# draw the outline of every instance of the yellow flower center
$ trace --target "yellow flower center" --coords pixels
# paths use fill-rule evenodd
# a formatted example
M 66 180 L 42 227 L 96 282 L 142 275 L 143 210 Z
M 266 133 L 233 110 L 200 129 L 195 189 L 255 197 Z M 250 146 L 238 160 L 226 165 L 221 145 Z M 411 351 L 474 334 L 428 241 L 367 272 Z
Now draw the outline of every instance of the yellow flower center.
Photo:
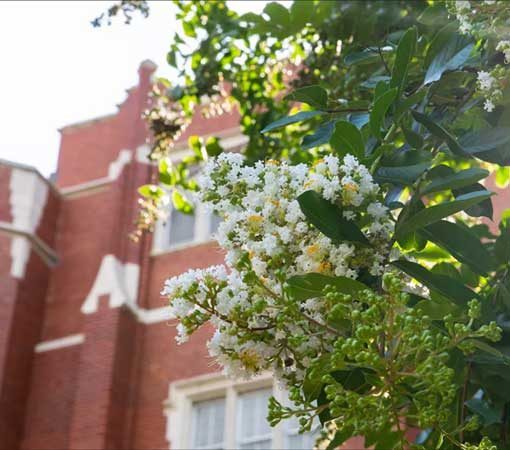
M 319 246 L 316 244 L 312 244 L 306 248 L 306 252 L 309 256 L 313 256 L 315 254 L 319 251 Z
M 356 184 L 352 183 L 348 183 L 344 185 L 344 189 L 351 192 L 357 192 L 358 188 L 358 186 Z
M 254 351 L 250 349 L 248 349 L 241 352 L 240 351 L 239 358 L 240 360 L 246 368 L 254 370 L 258 370 L 259 366 L 259 355 Z

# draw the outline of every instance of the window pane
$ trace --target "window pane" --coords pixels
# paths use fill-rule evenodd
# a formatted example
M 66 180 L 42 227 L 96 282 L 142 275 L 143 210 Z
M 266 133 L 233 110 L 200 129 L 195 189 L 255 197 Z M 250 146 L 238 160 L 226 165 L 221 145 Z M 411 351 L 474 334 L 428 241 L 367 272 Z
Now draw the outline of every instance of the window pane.
M 193 403 L 192 410 L 192 426 L 191 439 L 193 448 L 200 449 L 220 449 L 224 448 L 223 442 L 224 438 L 225 402 L 224 398 L 198 402 Z
M 266 450 L 271 448 L 271 437 L 272 433 L 271 428 L 266 418 L 268 400 L 271 395 L 271 389 L 263 389 L 244 393 L 239 396 L 239 408 L 238 412 L 239 416 L 238 421 L 239 426 L 238 433 L 238 447 L 244 449 L 254 449 Z
M 170 239 L 169 241 L 171 245 L 193 241 L 194 235 L 195 215 L 190 215 L 184 214 L 176 210 L 172 210 L 171 214 L 170 223 Z
M 211 213 L 210 220 L 210 231 L 209 229 L 210 234 L 215 234 L 221 221 L 221 218 L 217 215 L 213 213 Z

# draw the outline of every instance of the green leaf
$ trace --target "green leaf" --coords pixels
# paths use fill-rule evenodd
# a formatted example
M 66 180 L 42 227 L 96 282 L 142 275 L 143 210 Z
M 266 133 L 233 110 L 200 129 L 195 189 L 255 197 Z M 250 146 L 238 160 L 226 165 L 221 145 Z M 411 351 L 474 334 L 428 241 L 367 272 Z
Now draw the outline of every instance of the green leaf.
M 381 138 L 381 128 L 383 124 L 385 116 L 389 108 L 394 101 L 396 97 L 398 92 L 398 88 L 394 88 L 387 91 L 374 101 L 374 105 L 371 112 L 369 121 L 371 130 L 375 137 L 379 139 Z
M 459 261 L 466 264 L 478 273 L 484 275 L 493 268 L 493 263 L 492 257 L 476 235 L 470 231 L 468 227 L 446 221 L 440 221 L 427 226 L 420 231 L 426 238 L 441 247 L 450 252 L 453 257 Z
M 451 302 L 447 299 L 439 295 L 438 298 L 432 299 L 424 299 L 418 302 L 413 308 L 419 309 L 433 320 L 442 320 L 446 315 L 450 314 L 454 317 L 458 317 L 461 315 L 461 311 L 458 306 Z
M 285 37 L 290 30 L 290 15 L 289 10 L 279 3 L 275 2 L 272 2 L 267 4 L 264 8 L 263 12 L 269 16 L 272 27 L 271 32 L 278 36 Z
M 161 159 L 158 164 L 159 180 L 160 182 L 169 186 L 175 185 L 176 180 L 172 170 L 171 160 L 167 157 Z
M 301 30 L 306 24 L 310 22 L 314 14 L 314 4 L 313 0 L 302 0 L 293 2 L 290 8 L 290 12 L 291 30 L 295 33 Z
M 421 102 L 428 93 L 428 89 L 420 89 L 415 93 L 407 97 L 402 97 L 399 102 L 396 108 L 395 115 L 396 118 L 400 118 L 401 115 L 409 110 L 414 105 Z
M 364 51 L 350 53 L 344 57 L 344 64 L 347 66 L 353 66 L 357 65 L 370 64 L 375 62 L 379 60 L 380 56 L 377 52 L 371 49 L 365 49 Z
M 335 151 L 341 155 L 344 155 L 348 153 L 352 154 L 359 159 L 364 158 L 365 148 L 362 135 L 356 126 L 349 122 L 345 121 L 337 121 L 329 143 Z
M 493 193 L 486 191 L 477 191 L 457 197 L 454 201 L 445 202 L 423 209 L 402 222 L 397 224 L 396 236 L 400 236 L 426 226 L 446 217 L 447 217 L 489 198 Z
M 367 113 L 352 113 L 354 114 L 349 114 L 348 117 L 349 122 L 353 124 L 359 129 L 363 128 L 368 122 L 369 124 L 369 114 Z
M 333 133 L 335 122 L 331 121 L 321 125 L 317 128 L 314 134 L 307 135 L 303 138 L 302 145 L 302 149 L 305 150 L 319 146 L 325 144 L 329 142 Z
M 501 411 L 490 405 L 485 401 L 481 399 L 474 398 L 465 402 L 465 404 L 471 411 L 475 413 L 482 418 L 484 426 L 492 425 L 497 423 L 501 423 Z
M 405 260 L 392 261 L 394 266 L 406 273 L 430 289 L 435 291 L 447 298 L 451 299 L 456 304 L 460 306 L 465 306 L 467 302 L 474 298 L 478 298 L 478 294 L 451 277 L 444 275 L 432 273 L 424 267 L 416 263 Z
M 209 137 L 208 137 L 205 143 L 205 148 L 208 156 L 212 157 L 217 156 L 223 152 L 223 149 L 219 142 L 219 138 L 211 136 Z
M 138 189 L 138 193 L 142 196 L 146 198 L 149 198 L 158 199 L 164 196 L 165 194 L 164 190 L 160 187 L 156 185 L 147 184 L 147 185 L 140 186 Z
M 475 132 L 468 132 L 459 139 L 459 143 L 465 151 L 471 154 L 476 154 L 482 152 L 488 151 L 510 142 L 510 127 L 494 127 Z
M 421 190 L 423 195 L 444 190 L 461 188 L 472 184 L 488 176 L 489 172 L 486 170 L 478 168 L 470 168 L 450 175 L 440 176 L 431 180 L 432 181 Z
M 414 148 L 419 149 L 423 146 L 424 142 L 423 138 L 420 134 L 415 132 L 411 129 L 404 126 L 402 126 L 402 130 L 404 134 L 406 140 L 409 145 Z
M 362 232 L 355 222 L 348 220 L 343 217 L 341 208 L 331 203 L 323 198 L 315 191 L 309 190 L 300 195 L 297 199 L 302 211 L 310 222 L 315 226 L 324 234 L 337 243 L 344 241 L 357 242 L 366 245 L 370 245 L 369 241 Z
M 497 186 L 502 189 L 508 186 L 508 185 L 510 181 L 510 168 L 508 167 L 498 167 L 495 172 L 495 181 Z
M 448 21 L 445 8 L 443 3 L 434 3 L 426 8 L 422 13 L 418 16 L 417 21 L 428 26 L 436 26 L 440 24 L 444 23 Z
M 172 202 L 175 209 L 182 213 L 187 214 L 192 214 L 194 210 L 193 206 L 178 190 L 174 189 L 172 193 Z
M 430 167 L 430 162 L 425 162 L 414 165 L 395 167 L 380 167 L 377 171 L 374 177 L 379 184 L 386 183 L 390 183 L 398 185 L 410 185 L 414 183 L 418 177 Z
M 268 125 L 261 130 L 261 133 L 265 133 L 277 129 L 284 127 L 288 125 L 304 121 L 317 116 L 324 114 L 322 111 L 302 111 L 293 115 L 284 117 Z
M 473 217 L 486 217 L 492 220 L 493 216 L 493 211 L 492 200 L 489 198 L 479 203 L 469 207 L 465 209 L 465 213 Z M 464 195 L 469 193 L 476 192 L 486 191 L 486 189 L 482 184 L 477 183 L 463 187 L 451 190 L 457 198 Z
M 363 291 L 369 289 L 365 284 L 350 278 L 341 276 L 335 277 L 328 276 L 318 273 L 311 273 L 304 275 L 292 276 L 287 281 L 289 288 L 289 293 L 293 299 L 300 302 L 312 298 L 322 296 L 324 288 L 329 285 L 333 286 L 341 293 L 352 295 Z
M 451 151 L 455 154 L 461 156 L 470 156 L 460 145 L 457 141 L 455 137 L 438 124 L 436 123 L 426 115 L 413 110 L 412 114 L 415 120 L 425 126 L 427 130 L 441 141 L 446 143 Z
M 403 91 L 407 80 L 407 76 L 410 64 L 416 47 L 417 39 L 417 29 L 413 27 L 407 30 L 402 37 L 397 48 L 396 56 L 394 62 L 390 84 L 390 88 L 398 88 L 399 93 Z
M 318 85 L 312 85 L 310 86 L 306 86 L 295 90 L 286 96 L 285 99 L 289 100 L 294 101 L 305 103 L 315 108 L 320 109 L 327 109 L 328 97 L 327 91 Z
M 474 45 L 469 37 L 459 34 L 454 31 L 457 27 L 452 24 L 449 24 L 437 33 L 429 48 L 426 57 L 427 70 L 425 76 L 424 84 L 426 85 L 439 80 L 444 72 L 459 69 L 468 60 Z

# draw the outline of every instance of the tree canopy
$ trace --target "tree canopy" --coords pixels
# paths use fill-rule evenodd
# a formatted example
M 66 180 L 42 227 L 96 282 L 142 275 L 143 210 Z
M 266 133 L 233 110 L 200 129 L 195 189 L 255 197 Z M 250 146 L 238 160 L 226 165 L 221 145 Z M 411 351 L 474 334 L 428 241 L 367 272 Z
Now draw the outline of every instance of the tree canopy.
M 321 445 L 332 450 L 352 436 L 361 435 L 377 449 L 508 449 L 510 390 L 510 213 L 494 217 L 490 185 L 507 186 L 510 176 L 509 80 L 510 46 L 510 6 L 504 1 L 296 1 L 289 4 L 267 3 L 262 14 L 237 15 L 224 1 L 175 1 L 182 30 L 174 34 L 166 60 L 179 72 L 178 83 L 163 79 L 155 86 L 154 101 L 146 116 L 154 135 L 153 159 L 159 161 L 159 183 L 140 188 L 148 207 L 139 225 L 148 228 L 169 189 L 176 209 L 192 214 L 192 191 L 223 218 L 218 240 L 227 253 L 226 266 L 190 272 L 167 282 L 165 291 L 180 322 L 180 340 L 211 320 L 218 331 L 209 345 L 212 355 L 234 375 L 250 375 L 269 369 L 288 386 L 293 407 L 270 401 L 269 419 L 272 424 L 296 415 L 305 431 L 318 419 L 324 427 Z M 167 155 L 197 108 L 210 115 L 233 108 L 239 110 L 241 131 L 250 139 L 240 155 L 224 153 L 218 138 L 189 138 L 193 155 L 174 165 Z M 205 163 L 204 174 L 198 182 L 188 176 L 191 166 Z M 146 8 L 146 2 L 121 2 L 132 7 Z M 410 427 L 423 430 L 411 440 Z M 495 219 L 497 227 L 486 226 Z

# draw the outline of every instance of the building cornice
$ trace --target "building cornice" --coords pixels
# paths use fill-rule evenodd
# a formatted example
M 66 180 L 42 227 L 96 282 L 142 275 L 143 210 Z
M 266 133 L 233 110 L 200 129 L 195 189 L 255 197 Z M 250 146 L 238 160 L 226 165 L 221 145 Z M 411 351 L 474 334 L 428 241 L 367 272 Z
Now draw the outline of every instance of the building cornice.
M 28 232 L 15 227 L 11 223 L 0 221 L 0 232 L 11 235 L 27 238 L 35 252 L 45 261 L 48 266 L 52 267 L 59 263 L 59 259 L 57 253 L 47 244 L 43 240 L 33 233 Z

